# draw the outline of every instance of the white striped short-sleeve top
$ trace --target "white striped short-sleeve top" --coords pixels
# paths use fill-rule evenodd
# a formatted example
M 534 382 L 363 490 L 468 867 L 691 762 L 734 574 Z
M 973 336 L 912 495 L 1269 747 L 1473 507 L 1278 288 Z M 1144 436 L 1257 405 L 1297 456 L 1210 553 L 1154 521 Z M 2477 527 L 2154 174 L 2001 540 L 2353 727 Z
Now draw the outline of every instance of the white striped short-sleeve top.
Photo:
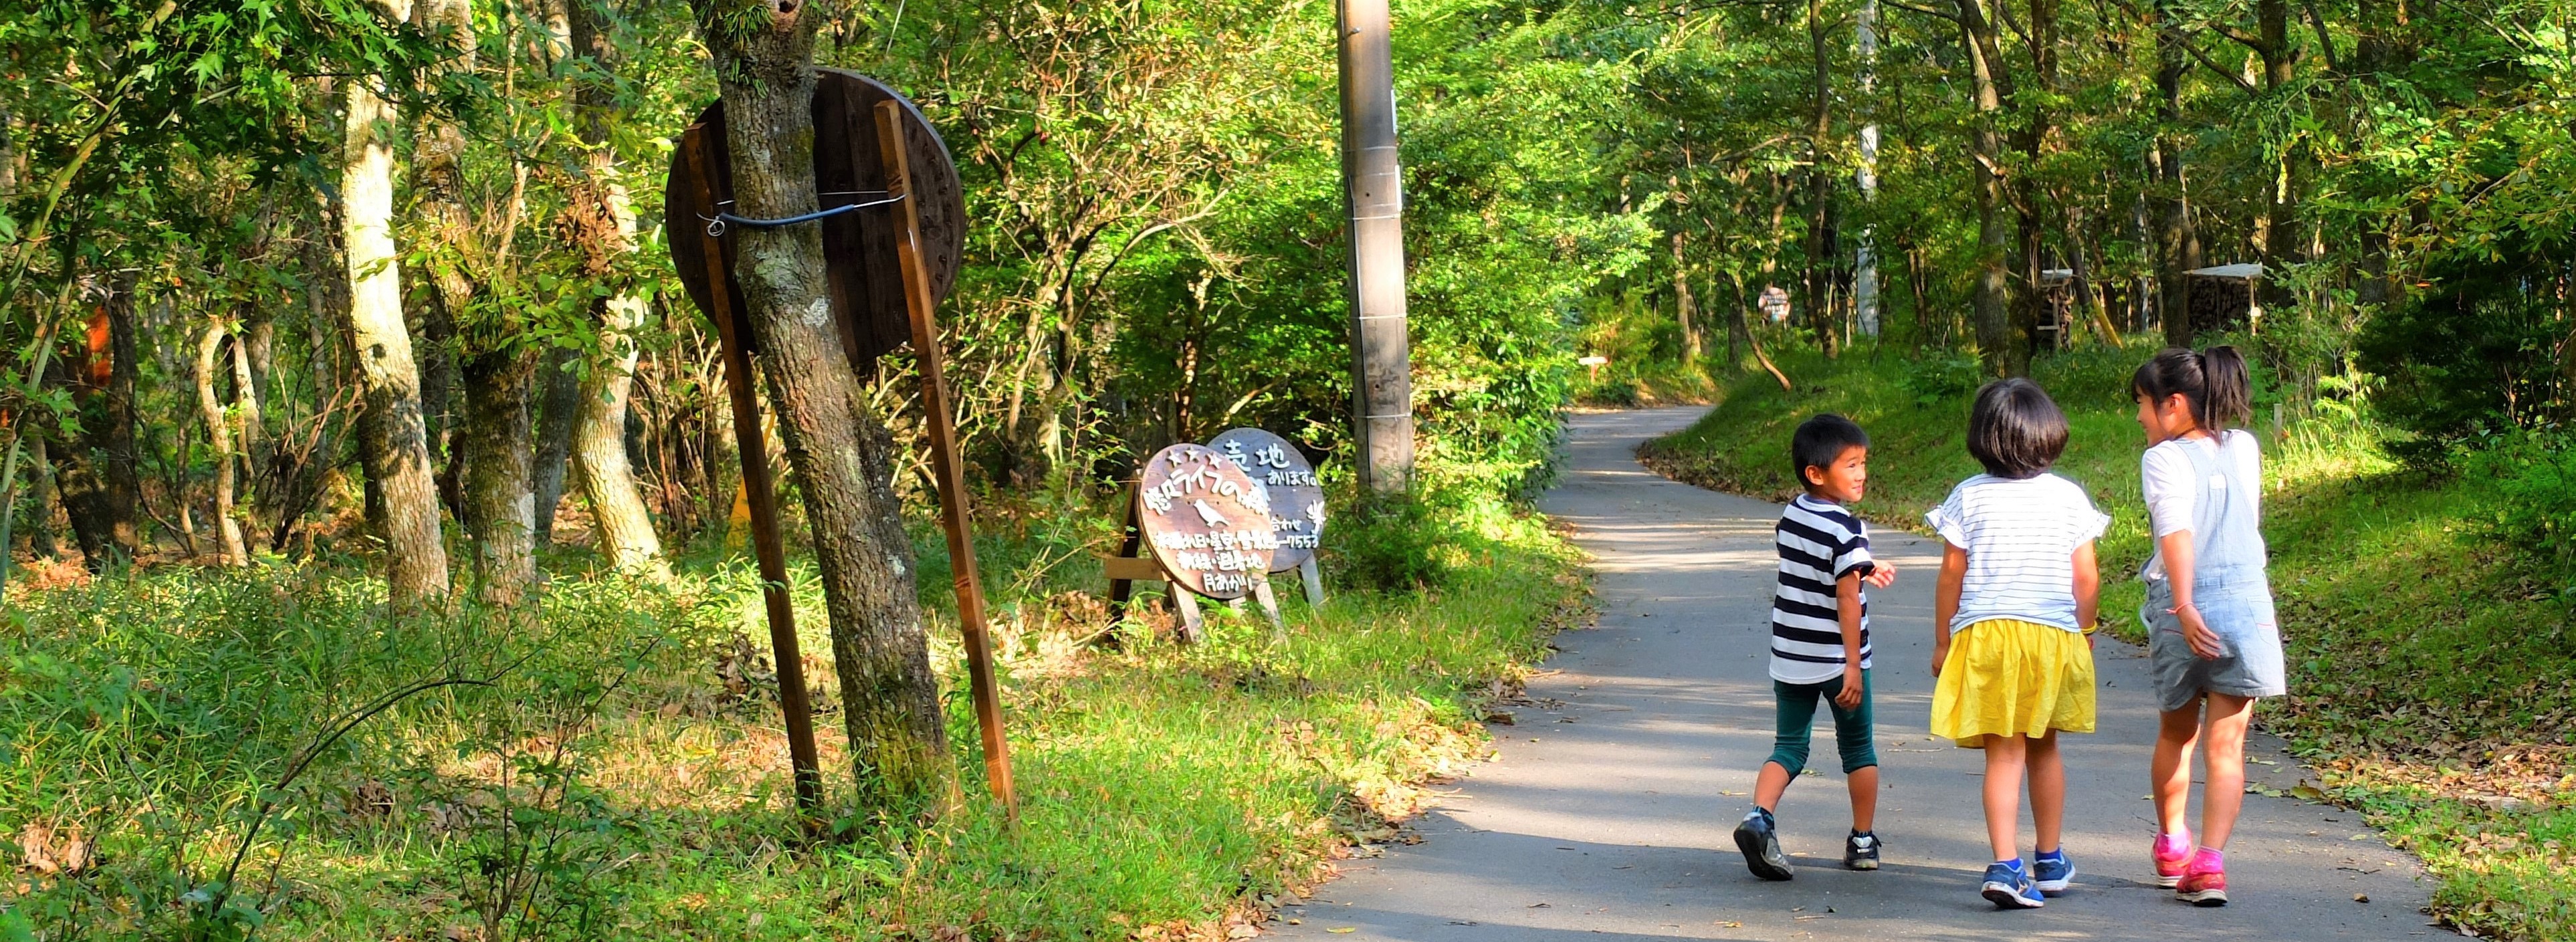
M 1985 619 L 2009 618 L 2080 631 L 2073 591 L 2073 550 L 2101 535 L 2111 518 L 2095 509 L 2081 486 L 2050 472 L 2023 479 L 2009 479 L 1981 473 L 1958 484 L 1943 503 L 1926 515 L 1926 521 L 1945 541 L 1966 551 L 1968 564 L 1959 606 L 1949 626 L 1954 630 Z

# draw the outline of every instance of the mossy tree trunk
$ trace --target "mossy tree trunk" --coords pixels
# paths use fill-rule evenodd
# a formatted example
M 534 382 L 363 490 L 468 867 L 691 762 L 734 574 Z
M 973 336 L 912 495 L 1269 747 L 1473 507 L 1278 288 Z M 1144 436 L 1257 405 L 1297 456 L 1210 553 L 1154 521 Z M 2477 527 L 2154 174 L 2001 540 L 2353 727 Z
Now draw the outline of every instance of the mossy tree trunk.
M 341 214 L 349 292 L 347 335 L 356 356 L 363 411 L 356 425 L 368 479 L 371 513 L 385 542 L 389 602 L 400 610 L 442 603 L 451 589 L 421 397 L 421 377 L 401 305 L 401 275 L 391 231 L 394 188 L 393 150 L 387 136 L 399 120 L 395 109 L 375 88 L 376 78 L 363 76 L 346 82 L 347 106 Z
M 656 532 L 629 465 L 624 436 L 639 350 L 632 337 L 645 324 L 646 301 L 630 289 L 596 301 L 601 343 L 579 390 L 571 443 L 574 475 L 594 517 L 600 551 L 616 569 L 664 576 L 668 573 Z M 583 142 L 591 147 L 582 198 L 566 211 L 583 214 L 571 228 L 581 232 L 586 262 L 595 274 L 608 274 L 615 256 L 631 251 L 636 221 L 610 140 L 610 124 L 622 107 L 607 81 L 588 81 L 578 90 Z M 571 0 L 568 25 L 574 55 L 591 58 L 600 79 L 613 74 L 621 59 L 612 35 L 607 0 Z
M 872 812 L 891 817 L 937 815 L 958 796 L 915 586 L 912 551 L 891 486 L 895 457 L 890 435 L 868 408 L 839 341 L 828 298 L 820 229 L 810 224 L 775 228 L 736 227 L 735 276 L 741 285 L 766 387 L 805 508 L 823 586 L 858 798 Z M 691 0 L 725 103 L 735 211 L 750 218 L 780 218 L 814 211 L 819 204 L 811 166 L 814 134 L 810 108 L 816 82 L 811 59 L 817 29 L 836 12 L 828 5 L 789 0 Z

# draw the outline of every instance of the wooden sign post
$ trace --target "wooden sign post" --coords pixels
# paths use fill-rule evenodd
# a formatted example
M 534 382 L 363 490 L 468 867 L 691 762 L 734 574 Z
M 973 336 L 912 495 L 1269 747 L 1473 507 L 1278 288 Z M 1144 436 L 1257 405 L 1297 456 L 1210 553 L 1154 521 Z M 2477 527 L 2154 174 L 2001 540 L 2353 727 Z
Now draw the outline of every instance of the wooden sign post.
M 717 326 L 740 461 L 745 499 L 751 515 L 753 541 L 760 576 L 790 754 L 796 804 L 810 826 L 819 819 L 819 767 L 810 700 L 787 582 L 774 493 L 768 477 L 767 454 L 746 338 L 740 335 L 733 293 L 722 288 L 730 282 L 725 248 L 718 237 L 701 228 L 702 256 L 708 278 L 720 289 L 712 292 L 706 312 Z M 699 205 L 716 205 L 712 194 L 708 135 L 704 124 L 689 126 L 682 135 L 679 159 L 688 165 L 695 180 Z
M 1270 573 L 1299 571 L 1308 603 L 1317 606 L 1323 605 L 1324 593 L 1315 557 L 1326 520 L 1324 496 L 1312 466 L 1295 446 L 1279 435 L 1257 428 L 1243 427 L 1225 431 L 1209 441 L 1209 445 L 1245 469 L 1248 475 L 1265 487 L 1279 547 L 1272 559 Z
M 1004 803 L 1007 815 L 1016 821 L 1018 810 L 1001 715 L 971 529 L 967 489 L 946 390 L 929 276 L 923 265 L 920 224 L 915 202 L 902 199 L 908 195 L 911 177 L 903 137 L 901 105 L 889 99 L 876 104 L 876 119 L 889 199 L 902 200 L 891 207 L 898 221 L 896 248 L 901 278 L 910 313 L 909 322 L 943 523 L 952 562 L 953 580 L 970 677 L 971 693 L 978 720 L 991 791 Z
M 1118 556 L 1104 558 L 1104 568 L 1112 584 L 1113 615 L 1123 610 L 1135 580 L 1165 580 L 1183 616 L 1182 639 L 1195 643 L 1204 632 L 1195 597 L 1229 600 L 1255 596 L 1274 625 L 1281 621 L 1267 575 L 1279 545 L 1266 490 L 1232 460 L 1205 446 L 1185 443 L 1167 447 L 1147 461 L 1131 499 L 1128 521 L 1131 529 Z
M 723 358 L 780 686 L 798 805 L 810 823 L 818 820 L 819 776 L 810 702 L 785 579 L 783 546 L 767 464 L 751 356 L 758 351 L 731 270 L 730 226 L 821 225 L 833 315 L 853 371 L 866 378 L 876 358 L 908 341 L 914 347 L 970 677 L 990 789 L 1015 821 L 1017 805 L 973 546 L 968 501 L 943 375 L 934 311 L 954 281 L 962 244 L 963 210 L 957 174 L 943 142 L 910 102 L 875 80 L 840 70 L 819 69 L 814 107 L 816 183 L 825 209 L 783 221 L 747 219 L 732 214 L 721 102 L 711 106 L 683 133 L 666 190 L 666 219 L 672 256 L 688 294 L 716 325 Z

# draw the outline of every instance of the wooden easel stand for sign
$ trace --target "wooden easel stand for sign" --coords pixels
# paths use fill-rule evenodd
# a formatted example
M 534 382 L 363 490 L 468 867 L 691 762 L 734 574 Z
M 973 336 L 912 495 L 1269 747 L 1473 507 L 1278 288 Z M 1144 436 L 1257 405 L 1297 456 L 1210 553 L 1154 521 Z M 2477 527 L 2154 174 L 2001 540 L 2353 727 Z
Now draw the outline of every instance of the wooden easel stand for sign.
M 721 238 L 702 234 L 712 293 L 712 318 L 717 325 L 754 544 L 773 649 L 780 701 L 789 742 L 795 801 L 809 833 L 819 825 L 819 769 L 808 687 L 802 671 L 801 645 L 795 630 L 792 603 L 788 593 L 775 495 L 770 482 L 751 361 L 731 307 L 724 249 Z M 709 182 L 713 178 L 704 125 L 691 125 L 682 134 L 683 157 L 693 164 L 699 206 L 717 206 Z
M 890 207 L 899 220 L 898 260 L 910 314 L 911 339 L 922 387 L 922 401 L 944 528 L 951 559 L 961 627 L 990 789 L 1014 822 L 1018 809 L 998 698 L 987 625 L 971 534 L 967 490 L 946 391 L 931 290 L 920 254 L 920 228 L 915 201 L 903 199 Z M 889 199 L 900 199 L 909 192 L 911 180 L 900 104 L 889 99 L 875 105 L 878 134 Z

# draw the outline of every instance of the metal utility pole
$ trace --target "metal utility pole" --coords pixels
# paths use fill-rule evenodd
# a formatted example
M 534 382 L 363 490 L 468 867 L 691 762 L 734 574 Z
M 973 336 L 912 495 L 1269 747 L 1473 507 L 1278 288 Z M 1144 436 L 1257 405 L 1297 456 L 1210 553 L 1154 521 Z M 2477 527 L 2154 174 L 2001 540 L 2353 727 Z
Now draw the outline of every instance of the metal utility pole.
M 1864 336 L 1877 337 L 1881 329 L 1878 295 L 1877 261 L 1874 251 L 1874 227 L 1864 227 L 1858 242 L 1854 283 L 1854 311 L 1858 332 Z M 1874 113 L 1874 69 L 1878 43 L 1877 36 L 1878 4 L 1875 0 L 1864 0 L 1856 21 L 1856 39 L 1861 61 L 1859 79 L 1861 107 Z M 1877 185 L 1875 170 L 1880 130 L 1873 119 L 1860 130 L 1860 165 L 1856 173 L 1857 183 L 1865 204 L 1873 202 Z
M 1361 486 L 1380 492 L 1403 490 L 1413 466 L 1413 419 L 1411 410 L 1404 258 L 1401 227 L 1402 193 L 1393 92 L 1388 0 L 1338 0 L 1343 177 L 1349 218 L 1348 255 L 1357 465 Z

